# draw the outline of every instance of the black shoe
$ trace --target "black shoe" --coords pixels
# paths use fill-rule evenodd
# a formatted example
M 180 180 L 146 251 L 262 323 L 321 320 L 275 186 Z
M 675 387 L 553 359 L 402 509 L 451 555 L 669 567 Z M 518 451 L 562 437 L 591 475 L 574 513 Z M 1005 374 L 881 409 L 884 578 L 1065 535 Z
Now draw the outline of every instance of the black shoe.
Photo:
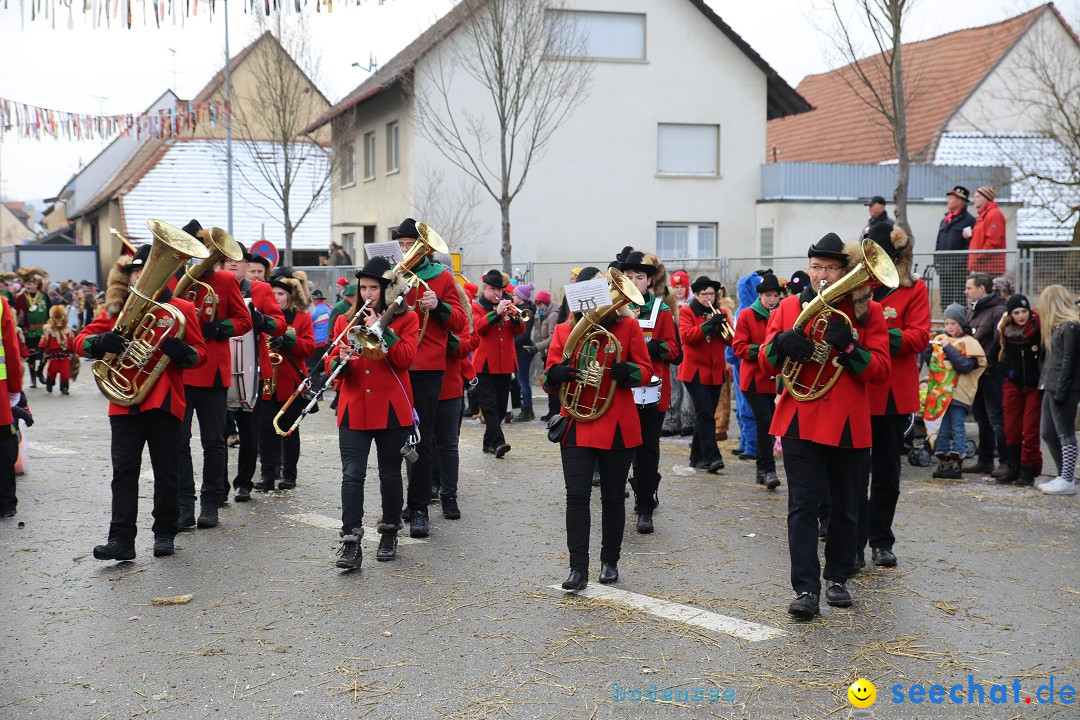
M 454 520 L 461 518 L 461 514 L 455 497 L 441 498 L 442 510 L 444 518 Z
M 250 501 L 251 497 L 251 492 L 249 488 L 245 487 L 235 489 L 234 498 L 236 502 L 246 502 Z
M 263 478 L 253 486 L 255 490 L 263 492 L 273 491 L 275 488 L 275 478 Z
M 377 550 L 376 561 L 387 561 L 394 560 L 396 557 L 398 542 L 397 532 L 383 532 Z
M 60 394 L 66 396 L 70 394 L 68 389 L 61 389 Z
M 895 555 L 890 549 L 884 548 L 872 548 L 872 560 L 875 565 L 883 567 L 893 567 L 897 566 L 897 559 Z
M 715 474 L 724 469 L 725 465 L 722 459 L 718 459 L 709 463 L 708 468 L 709 473 Z
M 751 454 L 743 452 L 738 455 L 738 459 L 743 460 L 756 460 L 756 455 Z
M 494 453 L 496 458 L 500 459 L 506 455 L 511 449 L 511 445 L 504 443 L 494 449 Z
M 430 529 L 429 520 L 426 507 L 422 509 L 414 509 L 410 523 L 410 529 L 409 533 L 411 538 L 424 538 L 430 536 Z
M 649 534 L 654 532 L 654 526 L 651 512 L 643 512 L 638 515 L 636 528 L 638 533 L 645 534 Z
M 546 413 L 540 417 L 540 420 L 545 423 L 547 423 L 551 418 L 554 414 L 552 413 Z
M 695 470 L 708 470 L 709 466 L 709 463 L 702 461 L 698 462 L 693 462 L 689 463 L 690 466 L 695 468 Z
M 335 564 L 339 568 L 347 570 L 355 570 L 361 568 L 362 558 L 362 551 L 360 545 L 360 540 L 363 535 L 362 527 L 357 534 L 343 535 L 341 546 L 338 551 L 339 556 Z
M 7 509 L 0 510 L 0 517 L 7 518 L 14 517 L 16 514 L 16 510 L 13 508 Z
M 177 522 L 177 529 L 179 533 L 190 529 L 196 527 L 196 519 L 192 511 L 185 514 L 182 512 Z
M 155 540 L 153 548 L 153 556 L 156 557 L 173 556 L 175 551 L 174 540 L 172 537 L 164 536 L 157 536 Z
M 106 544 L 96 546 L 93 550 L 94 559 L 103 560 L 128 561 L 135 559 L 136 555 L 134 547 L 117 538 L 110 538 Z
M 808 620 L 812 619 L 820 614 L 819 597 L 817 593 L 801 592 L 797 597 L 789 606 L 788 613 L 802 620 Z
M 278 489 L 283 490 L 294 489 L 296 486 L 296 478 L 292 479 L 285 479 L 281 480 L 278 484 Z
M 849 607 L 853 605 L 851 597 L 844 584 L 830 580 L 826 592 L 826 598 L 828 605 L 835 607 Z
M 781 484 L 775 471 L 770 471 L 765 473 L 765 479 L 764 484 L 768 490 L 775 490 Z
M 618 571 L 616 563 L 601 562 L 601 570 L 597 580 L 602 584 L 611 584 L 618 581 Z
M 575 593 L 585 588 L 588 584 L 587 574 L 583 571 L 575 570 L 571 570 L 567 578 L 562 584 L 562 589 Z
M 762 471 L 756 471 L 755 482 L 758 484 L 765 485 L 765 473 Z
M 1026 465 L 1020 465 L 1020 476 L 1016 484 L 1022 487 L 1029 487 L 1033 486 L 1036 474 L 1034 466 Z
M 51 394 L 53 390 L 53 384 L 49 383 L 46 383 L 45 387 L 47 392 Z
M 217 507 L 204 507 L 201 508 L 199 516 L 196 523 L 197 528 L 202 529 L 207 529 L 216 527 L 219 523 Z
M 1021 469 L 1019 463 L 1010 461 L 1004 474 L 1000 475 L 996 474 L 996 470 L 991 476 L 997 484 L 1010 484 L 1018 482 L 1021 476 Z
M 531 421 L 536 419 L 533 410 L 522 410 L 519 414 L 513 417 L 514 422 L 522 422 Z

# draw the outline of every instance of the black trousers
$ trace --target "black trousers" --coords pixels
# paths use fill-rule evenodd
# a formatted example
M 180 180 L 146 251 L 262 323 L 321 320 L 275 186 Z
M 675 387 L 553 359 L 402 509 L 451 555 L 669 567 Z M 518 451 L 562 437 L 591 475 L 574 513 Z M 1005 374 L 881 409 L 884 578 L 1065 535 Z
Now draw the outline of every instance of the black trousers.
M 419 457 L 409 468 L 407 502 L 410 509 L 425 509 L 430 498 L 434 464 L 436 460 L 435 444 L 436 430 L 436 410 L 444 373 L 440 370 L 424 370 L 409 372 L 412 387 L 415 410 L 419 418 L 421 440 L 416 449 Z
M 296 482 L 297 478 L 297 465 L 300 453 L 301 441 L 299 428 L 287 437 L 281 437 L 275 430 L 273 424 L 274 419 L 285 403 L 281 401 L 260 399 L 255 406 L 258 417 L 258 452 L 261 468 L 261 478 L 266 480 L 277 479 L 279 468 L 282 480 Z M 304 408 L 299 398 L 277 424 L 283 429 L 289 428 Z
M 684 384 L 694 406 L 695 418 L 694 432 L 691 445 L 690 464 L 711 463 L 722 458 L 716 440 L 716 427 L 715 414 L 723 385 L 707 385 L 695 382 L 685 382 Z
M 235 421 L 235 429 L 239 440 L 238 444 L 237 469 L 232 485 L 234 489 L 246 488 L 250 491 L 253 487 L 253 479 L 257 464 L 258 450 L 258 431 L 257 427 L 258 409 L 262 401 L 260 400 L 253 411 L 236 410 L 229 413 Z M 228 487 L 228 468 L 226 463 L 224 478 Z
M 773 446 L 773 438 L 769 432 L 775 408 L 775 394 L 746 391 L 743 396 L 749 405 L 754 416 L 756 435 L 757 451 L 756 468 L 758 473 L 774 472 L 776 468 Z
M 348 534 L 354 529 L 362 527 L 364 512 L 364 490 L 369 452 L 373 441 L 376 446 L 382 508 L 381 523 L 397 526 L 402 521 L 400 516 L 403 500 L 401 466 L 403 459 L 400 453 L 412 430 L 411 426 L 369 431 L 339 428 L 339 445 L 342 463 L 342 532 Z
M 14 511 L 17 506 L 15 465 L 18 459 L 18 442 L 15 424 L 0 426 L 0 511 Z
M 892 526 L 900 490 L 901 454 L 904 433 L 909 423 L 910 415 L 883 415 L 871 417 L 872 437 L 872 450 L 869 460 L 869 472 L 860 473 L 860 485 L 858 491 L 858 533 L 856 546 L 858 552 L 864 551 L 868 541 L 871 548 L 892 549 L 895 539 L 892 530 Z
M 39 336 L 34 338 L 25 338 L 27 348 L 31 351 L 27 361 L 27 365 L 30 372 L 30 379 L 31 387 L 36 387 L 38 374 L 40 374 L 45 364 L 44 355 L 44 351 L 38 349 L 43 337 Z
M 112 516 L 108 538 L 117 538 L 129 545 L 133 544 L 137 533 L 139 482 L 143 447 L 148 445 L 154 477 L 153 533 L 155 537 L 160 536 L 172 537 L 176 535 L 179 515 L 179 498 L 178 491 L 183 421 L 163 409 L 143 412 L 110 416 L 113 473 L 112 482 Z
M 203 460 L 200 504 L 207 507 L 218 507 L 224 502 L 228 487 L 226 480 L 227 464 L 227 448 L 225 438 L 225 423 L 227 411 L 227 387 L 216 388 L 185 386 L 186 411 L 179 440 L 180 444 L 179 485 L 179 504 L 185 514 L 192 514 L 195 503 L 195 488 L 191 444 L 193 416 L 198 413 Z
M 782 441 L 784 463 L 789 487 L 788 518 L 788 536 L 792 586 L 796 593 L 807 592 L 820 593 L 822 574 L 818 557 L 818 510 L 822 500 L 831 500 L 830 518 L 824 550 L 825 561 L 824 576 L 827 581 L 846 582 L 854 567 L 857 526 L 857 509 L 856 494 L 860 474 L 864 469 L 869 449 L 841 448 L 784 437 Z
M 591 522 L 590 500 L 594 465 L 599 464 L 602 514 L 602 540 L 600 557 L 602 562 L 617 563 L 620 558 L 625 522 L 625 506 L 624 489 L 633 454 L 633 449 L 610 450 L 562 445 L 561 454 L 566 493 L 566 523 L 567 543 L 571 570 L 587 571 L 589 564 L 589 541 Z
M 977 391 L 972 408 L 974 418 L 978 424 L 979 434 L 977 457 L 980 461 L 993 464 L 995 447 L 996 447 L 999 460 L 1003 465 L 1009 457 L 1005 433 L 1003 402 L 1004 367 L 998 367 L 991 375 L 989 369 L 979 378 Z
M 483 414 L 485 429 L 483 440 L 483 448 L 487 450 L 493 450 L 506 442 L 501 426 L 506 410 L 511 378 L 511 374 L 493 374 L 483 373 L 478 375 L 477 394 L 478 403 Z
M 664 413 L 659 412 L 657 402 L 646 405 L 638 405 L 637 410 L 641 427 L 642 444 L 634 449 L 632 462 L 635 490 L 635 513 L 651 512 L 657 505 L 656 496 L 661 477 L 658 471 L 660 456 L 660 433 L 663 423 Z
M 463 406 L 462 397 L 438 401 L 436 410 L 435 437 L 437 460 L 436 474 L 438 479 L 437 484 L 440 489 L 439 494 L 442 499 L 456 498 L 458 491 L 459 467 L 459 437 L 463 414 Z

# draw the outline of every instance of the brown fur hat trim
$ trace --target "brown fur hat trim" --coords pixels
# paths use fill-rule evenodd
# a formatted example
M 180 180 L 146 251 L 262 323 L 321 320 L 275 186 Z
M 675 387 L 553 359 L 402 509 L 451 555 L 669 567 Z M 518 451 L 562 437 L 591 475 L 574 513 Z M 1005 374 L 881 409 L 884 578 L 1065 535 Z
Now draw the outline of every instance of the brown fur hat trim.
M 110 271 L 107 279 L 105 295 L 105 306 L 108 317 L 113 318 L 118 316 L 129 294 L 129 275 L 124 268 L 131 263 L 131 256 L 120 256 Z
M 854 290 L 851 297 L 855 316 L 854 320 L 859 324 L 865 324 L 869 314 L 869 305 L 872 293 L 869 282 Z M 847 245 L 844 250 L 848 257 L 847 271 L 849 272 L 865 259 L 862 252 L 861 242 L 855 242 Z

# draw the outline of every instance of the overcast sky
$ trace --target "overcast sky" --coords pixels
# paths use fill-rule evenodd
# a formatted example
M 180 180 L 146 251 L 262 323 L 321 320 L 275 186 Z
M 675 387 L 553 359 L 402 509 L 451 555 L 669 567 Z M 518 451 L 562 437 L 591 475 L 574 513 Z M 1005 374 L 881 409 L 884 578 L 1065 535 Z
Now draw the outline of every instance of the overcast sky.
M 19 0 L 11 0 L 0 15 L 0 97 L 43 107 L 90 114 L 139 113 L 170 87 L 184 100 L 194 95 L 224 63 L 224 27 L 220 0 L 217 15 L 188 19 L 184 27 L 147 28 L 138 20 L 142 4 L 134 1 L 136 20 L 134 29 L 91 29 L 77 12 L 73 30 L 57 29 L 39 21 L 20 23 Z M 454 4 L 453 0 L 386 0 L 384 5 L 368 0 L 358 7 L 341 3 L 332 15 L 308 13 L 311 31 L 323 53 L 318 86 L 334 102 L 365 80 L 369 73 L 350 64 L 356 61 L 366 65 L 370 55 L 383 64 Z M 817 25 L 829 24 L 828 0 L 707 0 L 722 18 L 794 87 L 806 75 L 826 71 L 835 66 L 835 53 Z M 7 132 L 0 148 L 0 191 L 5 199 L 34 200 L 55 195 L 81 164 L 91 160 L 105 144 L 97 141 L 69 142 L 17 138 Z M 964 3 L 917 0 L 904 32 L 907 39 L 918 40 L 963 28 L 1000 21 L 1036 6 L 1035 0 L 982 0 Z M 230 10 L 230 51 L 235 55 L 257 34 L 253 18 L 242 11 L 247 3 L 234 1 Z M 1080 0 L 1062 0 L 1056 5 L 1074 26 L 1080 17 Z M 617 2 L 594 2 L 598 9 L 617 8 Z M 66 16 L 57 25 L 66 29 Z M 839 0 L 851 8 L 853 0 Z

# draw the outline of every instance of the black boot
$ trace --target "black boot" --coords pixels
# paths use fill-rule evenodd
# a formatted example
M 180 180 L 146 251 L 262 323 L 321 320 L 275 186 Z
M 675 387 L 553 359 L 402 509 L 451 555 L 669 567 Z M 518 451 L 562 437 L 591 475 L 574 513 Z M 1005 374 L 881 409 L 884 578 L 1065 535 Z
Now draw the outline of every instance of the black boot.
M 645 534 L 649 534 L 654 532 L 654 526 L 651 511 L 643 511 L 638 514 L 636 529 L 638 533 Z
M 462 516 L 455 497 L 441 498 L 443 516 L 447 519 L 460 519 Z
M 202 505 L 199 516 L 196 524 L 198 529 L 207 529 L 216 527 L 219 522 L 217 506 L 212 506 Z
M 336 567 L 348 570 L 354 570 L 360 568 L 362 560 L 362 551 L 360 545 L 360 541 L 364 534 L 364 527 L 353 529 L 352 534 L 342 534 L 341 542 L 341 546 L 338 551 L 339 556 L 336 562 Z
M 110 538 L 106 544 L 96 546 L 93 550 L 93 558 L 100 560 L 130 561 L 135 559 L 136 555 L 133 545 L 118 538 Z
M 61 395 L 69 395 L 69 383 L 61 381 L 60 386 L 60 391 Z
M 995 478 L 995 482 L 1001 484 L 1009 484 L 1017 482 L 1020 478 L 1020 447 L 1008 446 L 1007 472 L 1003 476 Z
M 51 382 L 47 382 L 46 381 L 45 386 L 47 393 L 52 393 L 53 389 L 53 385 Z
M 271 477 L 271 478 L 262 477 L 259 482 L 254 484 L 254 489 L 262 492 L 273 491 L 275 488 L 275 479 Z
M 377 561 L 387 561 L 394 560 L 396 557 L 398 542 L 398 532 L 401 527 L 400 525 L 394 526 L 379 523 L 376 528 L 381 535 L 376 557 Z
M 1029 487 L 1033 486 L 1037 474 L 1035 470 L 1034 466 L 1021 464 L 1020 467 L 1020 474 L 1016 485 L 1023 487 Z
M 429 536 L 430 532 L 430 528 L 427 507 L 421 508 L 414 508 L 410 522 L 410 537 L 415 538 L 424 538 Z

